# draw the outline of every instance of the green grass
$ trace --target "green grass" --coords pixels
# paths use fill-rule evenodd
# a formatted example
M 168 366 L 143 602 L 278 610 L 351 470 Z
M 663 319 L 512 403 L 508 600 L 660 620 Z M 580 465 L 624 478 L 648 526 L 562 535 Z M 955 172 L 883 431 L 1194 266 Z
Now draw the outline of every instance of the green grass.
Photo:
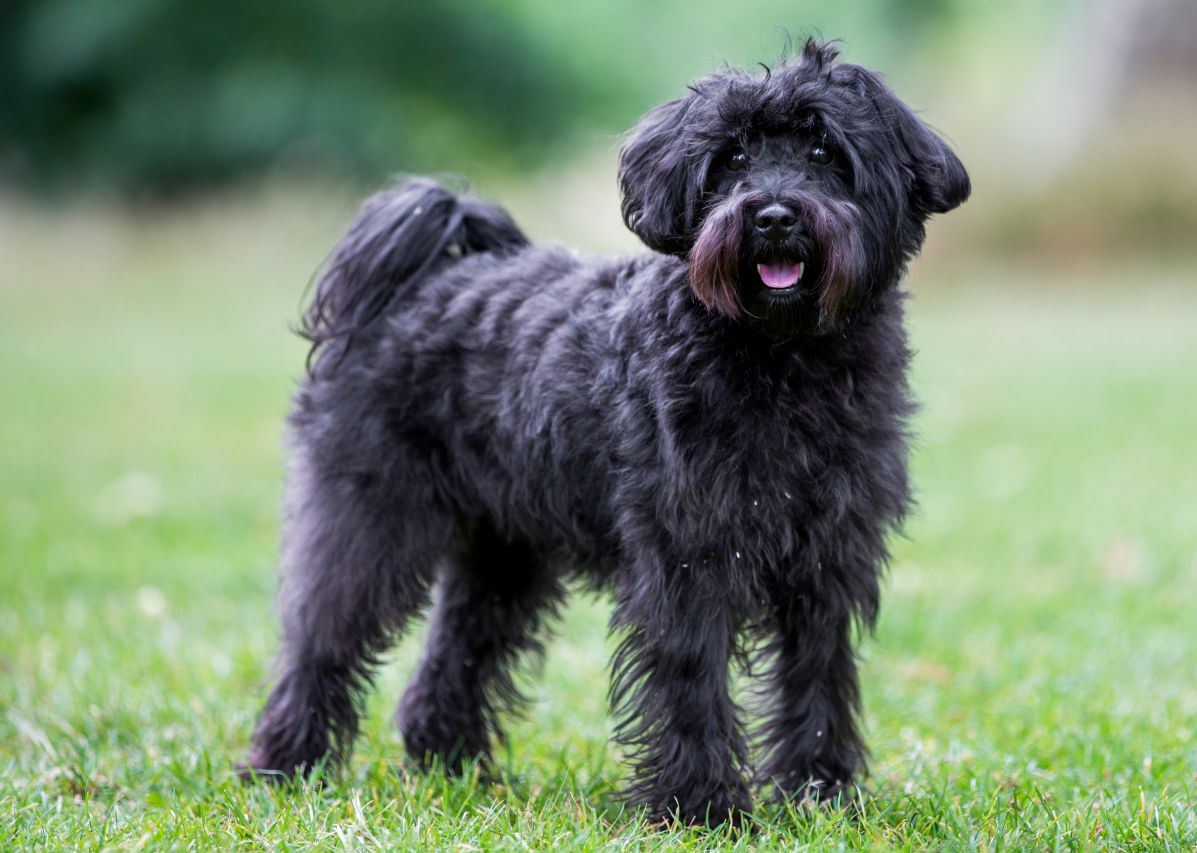
M 619 759 L 607 742 L 605 602 L 579 599 L 561 624 L 527 719 L 514 723 L 501 784 L 411 775 L 388 717 L 418 646 L 406 641 L 381 674 L 349 772 L 318 789 L 286 790 L 238 785 L 230 771 L 246 744 L 277 635 L 272 600 L 281 463 L 280 426 L 303 347 L 287 333 L 304 279 L 335 235 L 343 206 L 225 205 L 158 220 L 0 212 L 0 824 L 0 847 L 291 846 L 500 849 L 761 847 L 1193 848 L 1197 839 L 1197 296 L 1190 270 L 1118 268 L 1087 275 L 1003 270 L 953 277 L 926 267 L 912 309 L 917 391 L 923 402 L 914 468 L 921 505 L 896 549 L 877 634 L 864 643 L 864 693 L 873 771 L 859 814 L 760 808 L 751 835 L 647 827 L 618 807 Z

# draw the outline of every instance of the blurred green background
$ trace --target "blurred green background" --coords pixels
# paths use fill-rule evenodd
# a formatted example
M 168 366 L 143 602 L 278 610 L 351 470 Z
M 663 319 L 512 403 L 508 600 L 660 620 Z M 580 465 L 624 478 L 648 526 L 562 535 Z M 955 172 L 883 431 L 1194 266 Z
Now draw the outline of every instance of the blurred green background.
M 726 59 L 751 62 L 774 59 L 783 48 L 782 28 L 819 20 L 829 33 L 852 30 L 854 47 L 865 58 L 909 70 L 905 52 L 963 28 L 964 15 L 949 2 L 882 0 L 863 16 L 832 2 L 812 2 L 796 17 L 793 3 L 768 2 L 731 14 L 712 4 L 624 0 L 581 6 L 536 0 L 506 2 L 357 3 L 348 8 L 310 0 L 248 4 L 219 0 L 198 4 L 175 0 L 132 0 L 119 6 L 74 1 L 7 3 L 1 48 L 9 103 L 1 133 L 14 150 L 9 170 L 37 186 L 68 187 L 81 180 L 127 191 L 173 193 L 280 167 L 307 176 L 314 168 L 376 178 L 394 169 L 526 167 L 550 157 L 567 157 L 585 135 L 623 129 L 648 105 L 675 94 L 685 81 Z
M 866 720 L 875 760 L 863 811 L 854 817 L 761 809 L 759 835 L 740 846 L 1195 847 L 1197 839 L 1197 313 L 1197 6 L 1187 0 L 774 2 L 363 2 L 11 0 L 0 6 L 0 690 L 0 846 L 85 847 L 176 845 L 615 848 L 702 847 L 713 839 L 680 829 L 660 836 L 617 811 L 618 754 L 606 743 L 604 601 L 581 600 L 565 614 L 527 720 L 516 723 L 499 785 L 411 777 L 387 715 L 418 650 L 418 629 L 384 668 L 354 761 L 344 779 L 301 794 L 242 788 L 230 778 L 256 713 L 277 630 L 272 607 L 284 416 L 305 348 L 292 333 L 304 287 L 364 193 L 397 172 L 453 173 L 508 207 L 535 237 L 595 251 L 639 251 L 619 220 L 614 167 L 621 134 L 646 110 L 721 63 L 775 62 L 791 34 L 842 38 L 845 57 L 881 69 L 900 94 L 951 140 L 974 177 L 973 200 L 930 226 L 928 247 L 909 275 L 918 414 L 913 465 L 920 505 L 896 547 L 877 635 L 863 644 Z

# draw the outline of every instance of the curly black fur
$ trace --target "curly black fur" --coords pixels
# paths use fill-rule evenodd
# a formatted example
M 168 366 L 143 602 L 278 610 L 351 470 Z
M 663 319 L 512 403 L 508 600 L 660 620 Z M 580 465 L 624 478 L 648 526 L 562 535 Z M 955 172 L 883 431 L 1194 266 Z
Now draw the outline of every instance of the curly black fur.
M 756 647 L 766 678 L 758 780 L 782 796 L 835 796 L 863 770 L 853 633 L 874 621 L 887 538 L 908 508 L 906 419 L 911 411 L 899 279 L 922 242 L 926 217 L 961 204 L 970 188 L 958 158 L 867 70 L 836 61 L 834 49 L 810 41 L 799 57 L 758 76 L 731 70 L 697 81 L 685 97 L 652 110 L 628 138 L 619 159 L 624 218 L 654 253 L 628 260 L 594 260 L 557 247 L 532 246 L 501 208 L 455 195 L 428 180 L 412 180 L 368 200 L 320 281 L 304 326 L 314 351 L 293 408 L 281 600 L 284 635 L 277 680 L 254 734 L 248 769 L 292 773 L 348 754 L 372 665 L 437 589 L 426 653 L 399 706 L 399 725 L 413 757 L 454 768 L 488 757 L 504 712 L 519 702 L 509 673 L 519 656 L 540 651 L 540 635 L 575 575 L 615 594 L 613 626 L 620 636 L 610 697 L 631 766 L 630 799 L 657 814 L 716 822 L 749 805 L 750 744 L 728 686 L 729 660 Z

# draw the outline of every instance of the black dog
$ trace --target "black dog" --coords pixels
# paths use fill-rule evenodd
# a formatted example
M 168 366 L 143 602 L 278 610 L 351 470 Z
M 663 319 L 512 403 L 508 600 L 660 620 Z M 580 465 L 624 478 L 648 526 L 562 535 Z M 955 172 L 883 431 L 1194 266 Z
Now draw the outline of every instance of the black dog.
M 923 240 L 925 219 L 958 206 L 969 195 L 969 176 L 952 152 L 867 69 L 837 62 L 835 49 L 809 41 L 799 57 L 759 76 L 731 70 L 697 81 L 688 95 L 647 113 L 620 152 L 624 220 L 655 253 L 628 260 L 589 260 L 562 248 L 532 246 L 504 211 L 418 179 L 370 198 L 331 259 L 305 319 L 313 355 L 295 403 L 281 598 L 284 634 L 278 678 L 254 734 L 248 770 L 290 773 L 347 755 L 373 665 L 437 588 L 425 655 L 399 706 L 398 721 L 410 755 L 455 769 L 468 760 L 486 760 L 503 713 L 519 700 L 510 673 L 519 656 L 541 649 L 539 638 L 574 576 L 615 593 L 614 627 L 622 638 L 613 663 L 612 704 L 632 767 L 631 801 L 659 814 L 715 823 L 751 803 L 745 776 L 750 752 L 729 687 L 729 660 L 740 652 L 760 654 L 768 684 L 759 779 L 782 796 L 834 797 L 862 770 L 854 632 L 875 619 L 887 537 L 907 509 L 907 359 L 899 279 Z

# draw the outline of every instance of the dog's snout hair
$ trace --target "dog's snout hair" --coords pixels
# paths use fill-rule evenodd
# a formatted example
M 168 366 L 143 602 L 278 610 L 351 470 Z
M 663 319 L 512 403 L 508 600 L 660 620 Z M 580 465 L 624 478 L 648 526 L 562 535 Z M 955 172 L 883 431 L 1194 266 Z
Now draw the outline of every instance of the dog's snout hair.
M 771 197 L 762 192 L 741 192 L 720 201 L 707 212 L 697 239 L 690 252 L 688 268 L 690 285 L 699 301 L 708 308 L 733 319 L 740 314 L 742 306 L 738 285 L 743 249 L 752 211 L 768 203 Z
M 776 253 L 776 244 L 787 244 L 754 232 L 758 215 L 773 206 L 783 207 L 795 217 L 786 238 L 793 253 L 805 255 L 804 260 L 816 275 L 811 286 L 816 295 L 814 324 L 830 329 L 862 296 L 867 287 L 868 260 L 858 237 L 859 211 L 851 203 L 820 198 L 807 193 L 790 193 L 783 205 L 770 194 L 761 191 L 739 193 L 722 200 L 707 213 L 689 259 L 689 282 L 700 303 L 731 318 L 740 317 L 745 309 L 742 281 L 757 261 Z

